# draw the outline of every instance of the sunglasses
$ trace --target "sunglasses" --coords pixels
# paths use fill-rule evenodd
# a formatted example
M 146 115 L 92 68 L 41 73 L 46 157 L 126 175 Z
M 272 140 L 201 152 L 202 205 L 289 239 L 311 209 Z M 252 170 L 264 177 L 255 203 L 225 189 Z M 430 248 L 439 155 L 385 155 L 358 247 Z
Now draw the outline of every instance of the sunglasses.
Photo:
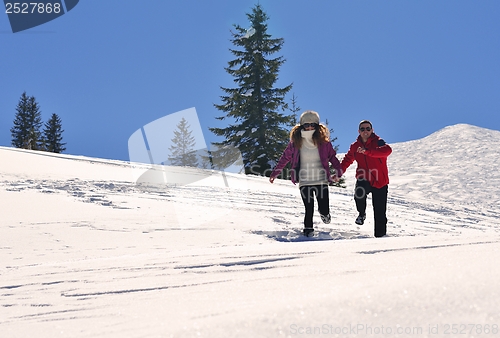
M 372 129 L 373 128 L 369 127 L 364 128 L 366 127 L 362 127 L 358 129 L 362 132 L 364 132 L 366 130 L 367 131 L 371 131 Z
M 319 125 L 316 123 L 305 123 L 301 126 L 305 129 L 306 128 L 313 127 L 315 128 Z

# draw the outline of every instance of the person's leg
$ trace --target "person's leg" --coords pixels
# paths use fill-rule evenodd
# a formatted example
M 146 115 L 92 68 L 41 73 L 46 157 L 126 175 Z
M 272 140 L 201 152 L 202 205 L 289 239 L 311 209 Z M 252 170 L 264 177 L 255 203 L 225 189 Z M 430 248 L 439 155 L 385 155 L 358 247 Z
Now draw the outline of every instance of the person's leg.
M 314 202 L 314 187 L 312 186 L 304 186 L 300 187 L 301 196 L 304 204 L 305 209 L 304 224 L 304 228 L 313 228 L 313 224 Z
M 371 187 L 368 181 L 364 180 L 357 180 L 355 188 L 354 198 L 356 205 L 357 210 L 359 214 L 356 220 L 356 224 L 363 224 L 366 217 L 367 196 L 371 191 Z
M 387 185 L 379 189 L 373 188 L 372 191 L 372 201 L 374 213 L 374 217 L 375 223 L 374 233 L 375 237 L 381 237 L 386 235 L 387 227 L 387 222 L 386 211 L 387 205 L 388 187 Z
M 315 186 L 317 187 L 317 194 L 316 196 L 318 204 L 318 210 L 321 216 L 322 221 L 327 224 L 330 223 L 331 215 L 330 217 L 329 198 L 329 189 L 327 183 L 322 185 Z

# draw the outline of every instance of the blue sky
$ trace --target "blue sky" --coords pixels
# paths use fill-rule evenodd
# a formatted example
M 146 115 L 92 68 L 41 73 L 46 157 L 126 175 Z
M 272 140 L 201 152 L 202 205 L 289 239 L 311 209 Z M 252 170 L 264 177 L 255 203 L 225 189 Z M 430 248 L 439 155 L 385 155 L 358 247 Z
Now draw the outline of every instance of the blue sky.
M 424 137 L 448 125 L 465 123 L 500 131 L 500 1 L 496 0 L 334 0 L 259 0 L 269 17 L 268 30 L 273 37 L 286 39 L 280 54 L 288 61 L 281 68 L 278 86 L 294 85 L 287 100 L 294 93 L 302 110 L 312 109 L 319 112 L 323 121 L 328 119 L 342 153 L 356 139 L 358 121 L 370 118 L 376 132 L 390 144 Z M 82 0 L 73 10 L 53 21 L 23 32 L 12 34 L 7 15 L 0 12 L 0 146 L 10 146 L 15 107 L 23 91 L 35 97 L 40 104 L 44 121 L 54 112 L 62 118 L 66 153 L 112 159 L 128 160 L 128 139 L 134 132 L 152 121 L 195 106 L 207 142 L 218 140 L 207 128 L 224 126 L 214 118 L 223 114 L 212 105 L 220 102 L 220 86 L 233 87 L 233 79 L 223 69 L 234 56 L 229 52 L 232 25 L 249 26 L 246 15 L 257 2 L 244 0 L 154 0 L 142 1 Z

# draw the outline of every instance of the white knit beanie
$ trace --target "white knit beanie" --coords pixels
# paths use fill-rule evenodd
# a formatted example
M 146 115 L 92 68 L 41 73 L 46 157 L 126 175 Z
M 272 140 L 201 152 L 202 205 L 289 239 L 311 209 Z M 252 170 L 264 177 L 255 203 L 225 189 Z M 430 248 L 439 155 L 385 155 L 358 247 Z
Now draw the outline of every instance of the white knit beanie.
M 314 111 L 309 110 L 302 113 L 302 114 L 300 118 L 300 125 L 302 125 L 306 123 L 314 123 L 319 124 L 320 122 L 320 118 L 318 113 Z

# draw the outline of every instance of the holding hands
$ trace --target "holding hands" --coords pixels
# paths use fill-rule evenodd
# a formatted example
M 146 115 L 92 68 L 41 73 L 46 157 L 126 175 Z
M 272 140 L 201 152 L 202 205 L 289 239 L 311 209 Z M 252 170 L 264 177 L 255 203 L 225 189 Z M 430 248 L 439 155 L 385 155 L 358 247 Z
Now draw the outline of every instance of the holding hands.
M 339 182 L 340 179 L 339 178 L 337 175 L 332 175 L 334 176 L 331 176 L 332 181 L 336 183 Z M 270 183 L 274 183 L 275 177 L 270 177 L 269 180 Z

